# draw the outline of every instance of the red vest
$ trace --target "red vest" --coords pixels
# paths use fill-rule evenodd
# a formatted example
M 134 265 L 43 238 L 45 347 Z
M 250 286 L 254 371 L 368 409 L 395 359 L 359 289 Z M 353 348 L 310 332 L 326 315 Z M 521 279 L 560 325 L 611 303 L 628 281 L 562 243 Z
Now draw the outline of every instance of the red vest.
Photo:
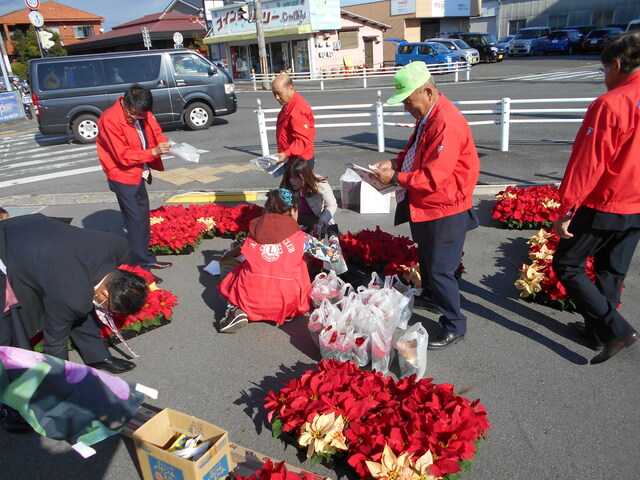
M 310 307 L 309 301 L 310 279 L 304 256 L 305 232 L 297 231 L 280 242 L 271 244 L 260 244 L 250 235 L 243 245 L 242 254 L 246 260 L 222 280 L 218 287 L 221 294 L 232 304 L 237 306 L 246 313 L 250 321 L 270 320 L 282 325 L 286 318 L 290 318 L 306 313 Z

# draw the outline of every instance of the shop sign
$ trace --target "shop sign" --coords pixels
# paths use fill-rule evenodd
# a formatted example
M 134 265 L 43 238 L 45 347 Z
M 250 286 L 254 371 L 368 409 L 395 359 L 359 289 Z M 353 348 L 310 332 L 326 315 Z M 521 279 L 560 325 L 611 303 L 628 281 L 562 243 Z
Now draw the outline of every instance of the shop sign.
M 265 31 L 278 30 L 296 27 L 304 25 L 310 25 L 312 30 L 340 29 L 340 11 L 339 0 L 287 0 L 281 1 L 264 2 L 261 4 L 263 16 L 263 26 Z M 254 10 L 249 22 L 239 17 L 237 6 L 211 9 L 212 27 L 208 36 L 225 35 L 233 35 L 247 33 L 256 33 Z
M 391 16 L 398 15 L 412 14 L 416 12 L 416 7 L 415 0 L 391 0 Z
M 471 0 L 432 0 L 432 17 L 446 17 L 469 16 L 471 11 Z

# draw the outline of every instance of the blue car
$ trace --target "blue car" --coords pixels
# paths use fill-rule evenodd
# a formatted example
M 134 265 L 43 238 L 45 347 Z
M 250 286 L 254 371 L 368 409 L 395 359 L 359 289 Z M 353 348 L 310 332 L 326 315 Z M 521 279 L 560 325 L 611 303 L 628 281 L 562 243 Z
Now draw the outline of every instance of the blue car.
M 576 29 L 562 29 L 550 33 L 548 37 L 545 40 L 543 54 L 547 55 L 551 53 L 561 53 L 570 55 L 576 52 L 580 51 L 582 40 L 582 34 Z
M 426 65 L 448 64 L 456 62 L 461 62 L 461 58 L 458 54 L 452 53 L 450 49 L 439 43 L 435 42 L 429 42 L 411 43 L 403 42 L 398 44 L 396 51 L 395 60 L 396 66 L 404 66 L 414 61 L 423 61 Z

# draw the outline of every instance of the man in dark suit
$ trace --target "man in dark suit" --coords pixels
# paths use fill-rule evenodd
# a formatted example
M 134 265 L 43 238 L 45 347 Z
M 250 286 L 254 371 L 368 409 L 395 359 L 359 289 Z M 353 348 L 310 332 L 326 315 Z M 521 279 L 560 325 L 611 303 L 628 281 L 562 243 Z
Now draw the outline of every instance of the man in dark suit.
M 160 155 L 169 151 L 170 145 L 152 113 L 153 99 L 150 90 L 139 85 L 132 85 L 116 103 L 102 114 L 98 123 L 99 131 L 96 143 L 99 160 L 108 180 L 109 187 L 116 195 L 132 250 L 131 263 L 146 268 L 168 268 L 172 263 L 158 261 L 153 253 L 149 250 L 150 236 L 149 201 L 145 183 L 152 183 L 151 169 L 164 170 Z
M 126 240 L 112 233 L 77 228 L 39 214 L 34 214 L 6 219 L 0 222 L 0 287 L 0 345 L 16 344 L 18 334 L 29 339 L 41 329 L 44 336 L 44 353 L 63 359 L 68 359 L 68 339 L 72 339 L 86 364 L 113 373 L 121 373 L 134 369 L 135 363 L 111 356 L 104 341 L 100 336 L 96 306 L 127 315 L 137 313 L 146 302 L 147 288 L 145 280 L 129 272 L 118 270 L 118 266 L 128 261 L 130 249 Z M 17 308 L 23 331 L 18 333 L 10 320 L 11 308 Z M 7 280 L 12 292 L 6 289 Z

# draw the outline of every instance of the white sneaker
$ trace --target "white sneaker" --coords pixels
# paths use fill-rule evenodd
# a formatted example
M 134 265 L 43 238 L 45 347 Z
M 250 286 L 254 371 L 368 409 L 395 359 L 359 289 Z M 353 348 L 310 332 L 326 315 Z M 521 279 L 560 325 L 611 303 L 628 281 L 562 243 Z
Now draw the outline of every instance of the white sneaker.
M 229 306 L 224 319 L 220 321 L 218 329 L 220 333 L 234 333 L 240 328 L 248 324 L 248 318 L 245 312 L 243 312 L 240 308 L 233 306 Z

